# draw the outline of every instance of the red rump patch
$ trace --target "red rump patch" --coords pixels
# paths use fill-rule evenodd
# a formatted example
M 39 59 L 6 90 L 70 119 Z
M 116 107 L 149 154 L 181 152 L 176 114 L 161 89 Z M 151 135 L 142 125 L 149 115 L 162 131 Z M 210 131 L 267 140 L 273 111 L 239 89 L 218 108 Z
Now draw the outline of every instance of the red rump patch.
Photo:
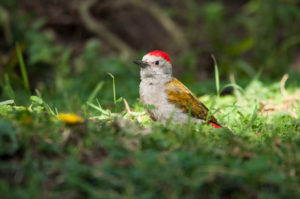
M 211 125 L 216 128 L 221 128 L 221 126 L 217 124 L 210 122 Z
M 163 52 L 164 51 L 154 50 L 156 51 L 149 52 L 148 55 L 159 57 L 161 57 L 165 59 L 167 61 L 171 63 L 171 60 L 167 53 Z

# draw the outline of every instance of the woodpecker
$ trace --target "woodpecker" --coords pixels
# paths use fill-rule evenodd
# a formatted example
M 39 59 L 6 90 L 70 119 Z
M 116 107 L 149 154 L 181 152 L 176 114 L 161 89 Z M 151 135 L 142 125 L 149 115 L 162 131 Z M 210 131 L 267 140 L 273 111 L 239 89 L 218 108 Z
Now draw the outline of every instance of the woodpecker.
M 155 121 L 159 121 L 163 123 L 170 121 L 173 123 L 187 123 L 189 119 L 193 123 L 204 123 L 206 122 L 216 128 L 220 128 L 222 127 L 217 121 L 213 115 L 208 116 L 209 112 L 208 108 L 201 102 L 198 99 L 187 87 L 172 75 L 172 67 L 171 60 L 167 53 L 157 50 L 150 52 L 143 56 L 142 60 L 137 60 L 133 62 L 141 67 L 140 73 L 141 79 L 139 89 L 140 97 L 143 104 L 147 107 L 147 111 L 151 119 Z

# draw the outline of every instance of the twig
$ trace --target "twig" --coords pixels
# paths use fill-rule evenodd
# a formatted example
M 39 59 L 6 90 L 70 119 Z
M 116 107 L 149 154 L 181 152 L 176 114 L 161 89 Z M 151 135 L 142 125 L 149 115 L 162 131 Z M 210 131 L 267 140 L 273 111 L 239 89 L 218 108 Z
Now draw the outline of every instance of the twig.
M 157 4 L 151 1 L 131 0 L 115 0 L 113 6 L 116 7 L 122 7 L 126 5 L 130 4 L 139 8 L 147 12 L 157 20 L 168 33 L 171 37 L 176 45 L 182 49 L 182 50 L 187 49 L 189 48 L 187 40 L 183 32 L 182 31 L 171 18 L 166 15 L 164 10 L 160 8 Z
M 123 100 L 125 107 L 126 110 L 130 115 L 132 112 L 128 103 L 126 99 L 124 98 Z
M 182 49 L 188 49 L 188 43 L 185 37 L 185 36 L 181 30 L 165 13 L 162 9 L 154 3 L 150 1 L 133 0 L 136 2 L 140 2 L 136 5 L 138 5 L 149 11 L 152 15 L 152 16 L 156 18 L 156 20 L 160 22 L 162 26 L 166 29 L 169 34 L 173 39 L 174 42 Z
M 118 37 L 113 33 L 106 28 L 100 21 L 95 19 L 90 13 L 89 10 L 97 1 L 95 0 L 89 0 L 87 1 L 83 1 L 79 6 L 79 13 L 84 24 L 88 30 L 96 34 L 100 37 L 106 40 L 111 46 L 120 51 L 121 57 L 127 59 L 132 58 L 134 54 L 134 50 Z

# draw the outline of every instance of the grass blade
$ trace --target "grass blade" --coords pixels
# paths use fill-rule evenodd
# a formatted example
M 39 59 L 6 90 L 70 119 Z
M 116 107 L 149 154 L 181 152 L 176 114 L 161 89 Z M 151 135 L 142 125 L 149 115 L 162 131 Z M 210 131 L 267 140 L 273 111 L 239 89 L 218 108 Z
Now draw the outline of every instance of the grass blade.
M 244 94 L 245 92 L 245 90 L 240 86 L 234 83 L 228 83 L 230 84 L 226 84 L 221 90 L 221 92 L 225 90 L 226 88 L 230 88 L 231 86 L 234 90 L 238 90 L 239 92 Z
M 24 84 L 24 86 L 28 93 L 30 94 L 30 90 L 28 78 L 26 68 L 24 62 L 24 60 L 22 54 L 21 49 L 19 45 L 20 44 L 16 44 L 16 50 L 18 59 L 21 72 Z
M 217 62 L 215 56 L 212 54 L 211 56 L 214 62 L 215 74 L 215 79 L 216 87 L 217 95 L 219 98 L 220 94 L 220 87 L 219 74 Z
M 14 100 L 10 99 L 12 100 L 7 100 L 0 102 L 0 105 L 10 105 L 15 103 Z
M 100 82 L 99 82 L 93 91 L 90 95 L 87 101 L 89 103 L 94 99 L 103 86 L 104 82 L 102 81 Z
M 113 75 L 110 73 L 107 74 L 110 75 L 113 81 L 113 90 L 114 102 L 115 106 L 117 102 L 116 97 L 115 83 L 115 79 Z
M 255 105 L 251 118 L 249 122 L 244 128 L 241 132 L 245 132 L 249 127 L 251 127 L 255 120 L 256 120 L 257 116 L 258 109 L 257 105 Z
M 5 73 L 4 77 L 4 81 L 5 83 L 3 87 L 4 91 L 8 96 L 10 98 L 15 99 L 15 94 L 13 88 L 12 90 L 12 86 L 11 86 L 9 77 L 7 73 Z

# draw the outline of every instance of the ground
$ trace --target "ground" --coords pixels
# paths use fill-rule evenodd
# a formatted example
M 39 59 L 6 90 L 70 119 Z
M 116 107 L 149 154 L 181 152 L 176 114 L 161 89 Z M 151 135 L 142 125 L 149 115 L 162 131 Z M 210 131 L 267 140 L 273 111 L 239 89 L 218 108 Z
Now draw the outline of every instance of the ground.
M 200 98 L 212 111 L 225 128 L 216 130 L 212 126 L 188 124 L 183 126 L 169 124 L 165 125 L 149 120 L 139 99 L 133 104 L 128 104 L 126 100 L 115 100 L 121 105 L 125 102 L 124 111 L 115 113 L 113 108 L 100 107 L 100 101 L 93 97 L 83 104 L 78 113 L 63 114 L 38 96 L 30 96 L 31 104 L 27 106 L 20 106 L 12 101 L 2 101 L 0 107 L 1 112 L 0 129 L 0 191 L 3 198 L 145 198 L 296 198 L 300 196 L 299 186 L 300 146 L 300 108 L 300 92 L 291 79 L 289 87 L 285 88 L 285 78 L 280 82 L 266 85 L 255 78 L 245 89 L 235 86 L 234 94 L 219 97 L 212 95 L 205 95 Z

